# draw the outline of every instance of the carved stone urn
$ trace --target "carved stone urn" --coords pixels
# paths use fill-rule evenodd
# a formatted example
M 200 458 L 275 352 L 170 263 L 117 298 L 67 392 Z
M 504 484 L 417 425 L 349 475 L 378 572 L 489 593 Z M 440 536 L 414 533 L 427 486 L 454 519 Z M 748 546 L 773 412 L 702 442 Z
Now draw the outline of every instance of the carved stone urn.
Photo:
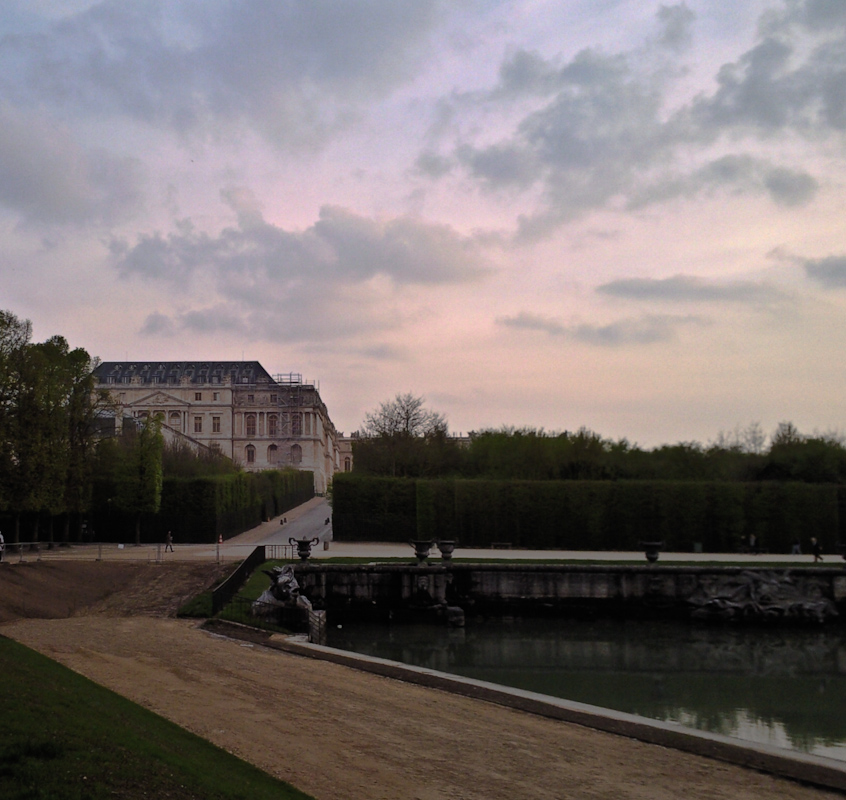
M 320 540 L 316 537 L 309 539 L 296 539 L 293 537 L 289 537 L 289 544 L 297 546 L 297 554 L 302 561 L 306 561 L 310 557 L 312 546 L 318 544 Z
M 428 558 L 430 550 L 435 541 L 431 540 L 412 540 L 408 543 L 414 548 L 418 565 L 422 565 L 426 560 Z
M 436 543 L 439 550 L 443 561 L 450 561 L 457 543 L 453 540 L 440 540 Z
M 654 563 L 658 560 L 660 552 L 664 545 L 664 541 L 642 541 L 638 544 L 644 549 L 646 559 L 650 563 Z

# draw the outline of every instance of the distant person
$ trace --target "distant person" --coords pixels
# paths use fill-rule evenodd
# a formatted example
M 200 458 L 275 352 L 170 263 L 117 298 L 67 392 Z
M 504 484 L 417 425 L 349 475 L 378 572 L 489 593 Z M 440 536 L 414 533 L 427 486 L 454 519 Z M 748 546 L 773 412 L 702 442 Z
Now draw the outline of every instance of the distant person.
M 5 548 L 5 541 L 1 531 L 0 533 L 0 562 L 2 562 Z
M 169 550 L 174 553 L 173 545 L 173 541 L 172 532 L 168 530 L 166 537 L 166 543 L 165 552 Z
M 801 555 L 801 546 L 800 541 L 797 536 L 794 540 L 791 551 L 791 555 Z
M 818 561 L 823 561 L 821 544 L 818 541 L 816 537 L 812 537 L 810 541 L 811 541 L 811 549 L 814 559 L 814 564 Z
M 757 554 L 757 539 L 755 533 L 749 535 L 749 552 L 753 554 Z

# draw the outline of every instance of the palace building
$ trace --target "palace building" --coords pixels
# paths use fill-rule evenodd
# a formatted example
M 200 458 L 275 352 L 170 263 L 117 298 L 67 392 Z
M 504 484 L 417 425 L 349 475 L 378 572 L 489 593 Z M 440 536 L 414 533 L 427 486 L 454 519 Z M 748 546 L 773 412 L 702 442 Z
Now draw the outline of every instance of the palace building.
M 108 390 L 118 410 L 117 419 L 127 416 L 142 418 L 149 415 L 160 415 L 167 430 L 222 453 L 251 471 L 288 467 L 314 471 L 315 492 L 324 493 L 335 471 L 351 469 L 351 449 L 348 440 L 337 433 L 315 383 L 304 381 L 298 373 L 271 376 L 257 361 L 223 362 L 210 361 L 140 362 L 103 362 L 93 372 L 98 388 Z

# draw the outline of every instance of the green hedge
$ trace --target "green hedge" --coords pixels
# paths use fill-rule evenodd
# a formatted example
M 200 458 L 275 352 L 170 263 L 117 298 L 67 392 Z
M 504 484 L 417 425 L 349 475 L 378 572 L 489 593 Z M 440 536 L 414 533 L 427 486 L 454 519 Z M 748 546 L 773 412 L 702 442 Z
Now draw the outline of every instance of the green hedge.
M 705 552 L 732 552 L 740 548 L 754 532 L 760 547 L 776 552 L 788 552 L 797 536 L 807 549 L 809 538 L 816 535 L 830 551 L 839 539 L 840 505 L 846 506 L 846 489 L 837 486 L 800 483 L 726 483 L 718 482 L 418 480 L 342 475 L 334 479 L 333 529 L 339 541 L 406 541 L 412 538 L 457 539 L 465 547 L 487 547 L 496 542 L 507 542 L 518 548 L 578 550 L 635 550 L 641 540 L 662 540 L 668 550 L 690 552 L 699 543 Z
M 142 522 L 142 542 L 162 542 L 167 531 L 172 530 L 176 543 L 212 543 L 220 536 L 226 539 L 303 503 L 314 495 L 313 473 L 309 471 L 287 470 L 270 470 L 260 473 L 242 473 L 194 478 L 165 478 L 163 485 L 161 505 L 158 514 L 146 516 Z M 113 482 L 102 481 L 94 486 L 94 507 L 91 515 L 93 530 L 92 538 L 98 541 L 128 542 L 134 540 L 135 519 L 114 510 L 108 500 L 116 494 Z

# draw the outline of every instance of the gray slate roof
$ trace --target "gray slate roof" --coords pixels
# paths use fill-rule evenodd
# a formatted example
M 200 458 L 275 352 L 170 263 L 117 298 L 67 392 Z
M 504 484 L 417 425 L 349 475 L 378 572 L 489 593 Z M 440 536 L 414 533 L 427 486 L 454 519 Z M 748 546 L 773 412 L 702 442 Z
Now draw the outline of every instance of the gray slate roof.
M 180 384 L 186 376 L 192 384 L 223 383 L 225 377 L 229 377 L 233 384 L 275 384 L 274 380 L 258 361 L 188 361 L 170 362 L 152 361 L 148 362 L 137 361 L 103 362 L 93 372 L 98 383 L 122 383 L 124 378 L 140 378 L 143 384 Z

